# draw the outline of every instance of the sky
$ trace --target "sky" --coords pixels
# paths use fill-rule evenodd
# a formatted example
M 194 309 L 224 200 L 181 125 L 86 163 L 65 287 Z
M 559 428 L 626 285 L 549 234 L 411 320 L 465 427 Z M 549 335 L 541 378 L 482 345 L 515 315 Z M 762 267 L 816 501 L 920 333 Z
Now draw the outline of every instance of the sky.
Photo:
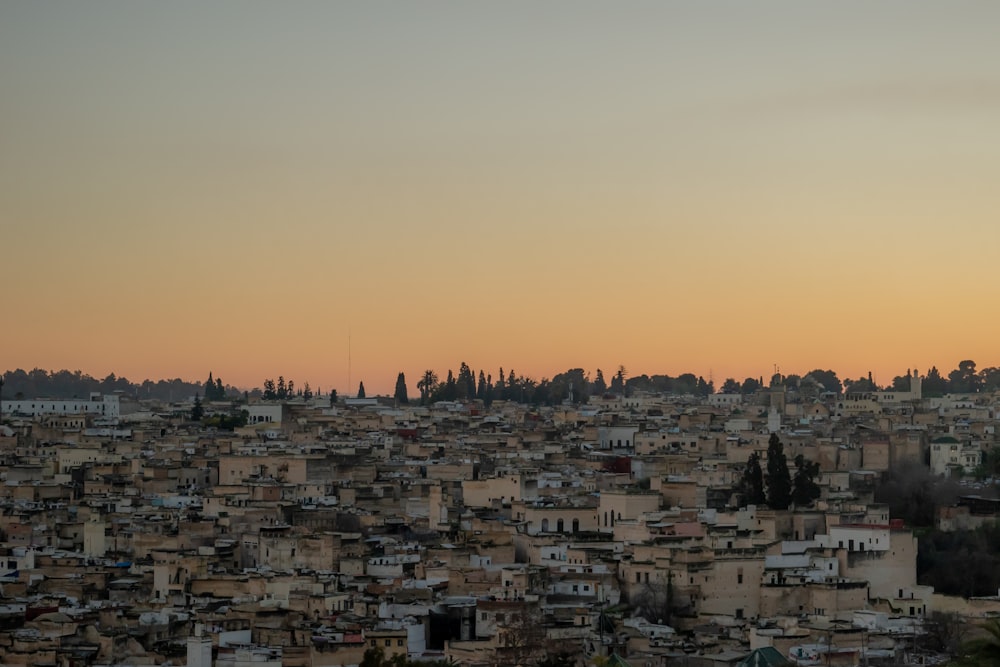
M 899 1 L 511 2 L 144 2 L 6 1 L 0 8 L 0 368 L 79 369 L 98 377 L 203 379 L 210 371 L 230 384 L 251 388 L 277 375 L 350 394 L 362 380 L 369 394 L 391 392 L 400 371 L 414 387 L 424 369 L 507 369 L 539 380 L 571 368 L 676 375 L 689 371 L 716 381 L 831 368 L 847 379 L 872 373 L 883 384 L 910 368 L 951 370 L 963 359 L 998 366 L 1000 278 L 994 265 L 1000 230 L 1000 3 Z

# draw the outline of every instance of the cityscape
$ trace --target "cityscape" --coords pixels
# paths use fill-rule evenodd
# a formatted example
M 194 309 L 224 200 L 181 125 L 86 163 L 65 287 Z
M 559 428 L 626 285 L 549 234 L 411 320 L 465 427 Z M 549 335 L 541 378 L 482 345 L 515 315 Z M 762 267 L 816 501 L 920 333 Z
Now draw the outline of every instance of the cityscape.
M 992 251 L 1000 244 L 1000 4 L 979 1 L 551 0 L 540 2 L 241 0 L 0 0 L 0 667 L 1000 667 L 1000 287 Z
M 702 378 L 593 373 L 576 368 L 542 382 L 476 373 L 464 363 L 443 381 L 430 369 L 413 384 L 400 372 L 392 395 L 322 393 L 281 378 L 242 392 L 210 374 L 188 397 L 143 398 L 143 386 L 109 375 L 102 382 L 79 373 L 6 372 L 0 408 L 3 554 L 0 651 L 2 664 L 283 665 L 558 665 L 933 664 L 962 659 L 989 665 L 985 629 L 1000 613 L 1000 504 L 995 485 L 1000 478 L 1000 370 L 965 360 L 950 372 L 908 370 L 884 388 L 864 378 L 843 385 L 834 370 L 725 381 L 719 391 Z M 99 389 L 73 398 L 25 395 L 23 389 L 54 387 L 62 379 Z

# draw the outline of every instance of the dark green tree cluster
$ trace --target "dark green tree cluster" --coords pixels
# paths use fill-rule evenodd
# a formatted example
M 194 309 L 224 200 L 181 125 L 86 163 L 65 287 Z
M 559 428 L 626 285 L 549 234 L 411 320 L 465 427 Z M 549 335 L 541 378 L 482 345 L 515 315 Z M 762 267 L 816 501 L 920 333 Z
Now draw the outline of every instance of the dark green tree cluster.
M 783 510 L 788 508 L 792 501 L 792 489 L 791 478 L 783 445 L 776 433 L 772 434 L 769 440 L 767 456 L 767 471 L 764 479 L 767 491 L 767 505 L 773 509 Z
M 649 376 L 645 375 L 633 376 L 623 382 L 625 395 L 638 391 L 675 394 L 676 395 L 691 395 L 703 397 L 715 393 L 714 383 L 691 373 L 686 373 L 675 377 L 667 375 L 657 375 Z M 612 393 L 618 393 L 615 388 L 615 383 L 619 376 L 617 374 L 612 383 Z
M 819 473 L 819 464 L 809 461 L 799 454 L 795 459 L 796 470 L 794 478 L 789 469 L 784 447 L 777 434 L 772 434 L 769 439 L 766 466 L 766 474 L 762 468 L 760 458 L 757 452 L 752 452 L 736 487 L 745 505 L 757 505 L 766 504 L 773 509 L 787 509 L 793 504 L 798 507 L 807 507 L 820 497 L 820 489 L 815 480 Z
M 821 496 L 821 491 L 815 480 L 819 474 L 819 463 L 806 460 L 803 455 L 799 454 L 794 459 L 796 470 L 792 480 L 792 486 L 791 499 L 796 507 L 806 507 L 812 505 Z
M 1000 619 L 992 618 L 976 626 L 980 636 L 974 638 L 963 645 L 962 654 L 955 664 L 961 667 L 1000 667 Z
M 917 576 L 919 584 L 934 586 L 936 593 L 966 597 L 994 595 L 1000 586 L 1000 526 L 988 524 L 974 530 L 964 531 L 949 531 L 931 530 L 918 537 Z
M 97 379 L 80 371 L 48 371 L 36 368 L 30 371 L 19 369 L 5 372 L 3 394 L 6 399 L 13 397 L 27 398 L 38 397 L 67 398 L 84 398 L 93 392 L 110 393 L 121 392 L 125 395 L 143 399 L 152 399 L 166 401 L 179 401 L 204 390 L 202 383 L 185 381 L 180 379 L 146 380 L 140 383 L 132 383 L 126 378 L 111 373 L 103 379 Z
M 313 393 L 307 381 L 303 387 L 296 389 L 294 381 L 290 379 L 287 384 L 283 376 L 280 375 L 276 384 L 271 378 L 264 381 L 262 390 L 260 395 L 265 400 L 288 400 L 296 397 L 303 398 L 307 400 L 313 397 Z
M 199 394 L 196 394 L 194 400 L 193 406 L 189 416 L 192 421 L 199 421 L 203 418 L 205 411 Z
M 205 417 L 201 419 L 202 425 L 209 428 L 215 428 L 225 431 L 234 431 L 236 428 L 246 426 L 249 418 L 249 414 L 247 410 L 241 410 L 234 414 L 216 414 L 209 417 Z
M 922 378 L 921 386 L 923 397 L 939 397 L 949 393 L 965 393 L 994 392 L 1000 390 L 1000 367 L 989 367 L 977 371 L 977 366 L 974 360 L 961 360 L 955 369 L 949 372 L 946 376 L 933 365 Z M 863 392 L 887 390 L 900 391 L 910 391 L 912 378 L 916 371 L 907 370 L 906 374 L 897 376 L 886 386 L 879 386 L 870 373 L 865 377 L 845 380 L 842 384 L 833 371 L 816 369 L 808 374 L 821 383 L 827 391 L 844 392 Z
M 579 377 L 583 373 L 577 368 L 560 375 L 555 383 L 546 379 L 539 383 L 524 376 L 517 376 L 512 370 L 505 375 L 502 367 L 495 383 L 492 375 L 480 370 L 477 381 L 475 372 L 465 363 L 461 362 L 457 376 L 452 370 L 448 371 L 445 381 L 441 382 L 436 372 L 430 369 L 426 370 L 417 385 L 422 402 L 481 400 L 487 406 L 497 399 L 539 405 L 551 405 L 565 400 L 568 396 L 571 384 L 576 380 L 584 384 L 578 396 L 574 387 L 574 402 L 580 402 L 589 396 L 589 382 L 584 383 Z
M 221 378 L 213 379 L 213 375 L 211 371 L 208 377 L 204 384 L 204 396 L 206 401 L 222 401 L 226 399 L 226 391 Z
M 935 525 L 939 508 L 954 504 L 962 492 L 962 488 L 955 480 L 937 477 L 924 465 L 914 462 L 900 464 L 889 471 L 875 490 L 875 501 L 887 504 L 892 518 L 900 519 L 912 527 L 930 527 Z
M 737 394 L 750 395 L 756 392 L 762 387 L 762 383 L 757 379 L 748 377 L 741 383 L 733 378 L 727 378 L 718 392 L 725 394 Z
M 755 451 L 750 454 L 737 490 L 742 497 L 744 505 L 761 505 L 765 504 L 767 499 L 765 492 L 763 471 L 758 453 Z

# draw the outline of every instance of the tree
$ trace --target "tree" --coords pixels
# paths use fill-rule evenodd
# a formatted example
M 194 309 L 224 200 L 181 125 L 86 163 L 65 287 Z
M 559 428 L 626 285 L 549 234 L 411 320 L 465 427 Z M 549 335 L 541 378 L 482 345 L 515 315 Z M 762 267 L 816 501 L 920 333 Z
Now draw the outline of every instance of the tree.
M 821 496 L 821 491 L 815 480 L 819 473 L 819 464 L 805 459 L 803 455 L 799 454 L 795 458 L 796 472 L 792 481 L 792 487 L 791 498 L 796 507 L 805 507 L 810 505 Z
M 194 404 L 190 414 L 190 419 L 193 421 L 201 421 L 204 415 L 204 409 L 201 402 L 200 395 L 196 394 L 194 400 Z
M 720 393 L 725 394 L 737 394 L 741 392 L 741 387 L 739 383 L 733 378 L 727 378 L 720 389 Z
M 309 382 L 305 382 L 303 392 L 302 394 L 304 399 L 308 401 L 312 399 L 314 394 L 310 386 Z
M 616 373 L 613 377 L 611 382 L 610 389 L 611 393 L 620 394 L 625 394 L 625 386 L 626 370 L 624 366 L 620 365 Z
M 408 403 L 407 389 L 404 372 L 399 372 L 396 383 L 394 397 L 397 403 L 404 405 Z
M 644 583 L 630 595 L 630 605 L 633 610 L 633 615 L 642 617 L 653 624 L 670 625 L 675 614 L 686 611 L 675 592 L 672 573 L 667 569 L 665 582 Z
M 832 370 L 814 369 L 805 375 L 810 376 L 822 385 L 825 391 L 829 392 L 833 392 L 839 395 L 843 390 L 843 386 L 836 373 Z
M 277 399 L 281 400 L 285 400 L 288 396 L 288 392 L 284 377 L 279 375 L 276 391 L 276 395 Z
M 863 377 L 856 380 L 844 380 L 845 392 L 856 393 L 861 393 L 878 391 L 878 387 L 874 381 L 870 372 L 869 373 L 867 378 Z
M 439 385 L 436 400 L 451 401 L 457 400 L 458 396 L 458 386 L 454 376 L 453 372 L 449 369 L 445 383 Z
M 767 490 L 767 503 L 772 509 L 783 510 L 788 508 L 791 502 L 791 478 L 786 457 L 783 450 L 783 446 L 777 434 L 772 434 L 769 440 L 767 459 L 767 473 L 765 477 L 765 482 Z
M 979 373 L 982 391 L 994 392 L 1000 389 L 1000 368 L 994 367 L 989 367 L 984 369 Z
M 357 398 L 361 399 L 366 398 L 365 390 L 363 382 L 364 381 L 360 382 L 357 394 Z
M 485 402 L 487 397 L 487 380 L 484 372 L 481 368 L 479 372 L 476 394 L 476 398 Z
M 745 395 L 752 394 L 762 388 L 762 384 L 757 380 L 753 378 L 747 377 L 743 382 L 740 388 L 740 393 Z
M 958 368 L 949 373 L 948 380 L 948 390 L 953 393 L 970 393 L 979 392 L 981 380 L 976 372 L 976 363 L 971 360 L 964 360 L 959 363 Z
M 485 406 L 489 407 L 493 403 L 494 399 L 494 388 L 491 375 L 486 375 L 486 384 L 484 398 L 483 398 Z
M 980 630 L 985 631 L 985 636 L 971 641 L 964 647 L 962 659 L 958 664 L 965 664 L 989 667 L 995 667 L 1000 666 L 1000 619 L 992 618 L 978 626 Z
M 591 383 L 585 371 L 580 368 L 574 368 L 554 376 L 548 384 L 548 402 L 555 404 L 568 399 L 572 396 L 572 402 L 577 404 L 586 403 L 589 398 Z
M 755 451 L 750 454 L 739 484 L 739 492 L 743 495 L 743 505 L 763 505 L 766 501 L 763 472 L 760 462 L 760 455 Z
M 948 390 L 948 381 L 942 377 L 936 366 L 932 366 L 922 381 L 922 393 L 924 397 L 942 397 Z
M 924 620 L 919 640 L 921 648 L 927 651 L 946 654 L 951 658 L 957 657 L 961 653 L 964 641 L 970 629 L 969 625 L 958 613 L 950 612 L 932 611 Z
M 476 388 L 475 377 L 470 367 L 464 361 L 461 362 L 456 384 L 456 398 L 459 400 L 465 400 L 474 398 L 476 394 Z
M 593 394 L 599 396 L 600 396 L 607 392 L 608 387 L 604 378 L 602 370 L 598 367 L 593 384 Z
M 938 508 L 953 504 L 961 493 L 961 487 L 953 480 L 940 478 L 932 474 L 929 468 L 919 463 L 904 462 L 890 470 L 885 479 L 875 490 L 875 502 L 888 504 L 891 518 L 900 518 L 909 525 L 916 527 L 932 526 L 936 523 Z
M 338 399 L 338 395 L 336 389 L 331 389 L 329 396 L 329 404 L 331 408 L 334 407 Z
M 422 403 L 427 403 L 438 385 L 438 377 L 433 370 L 428 369 L 424 371 L 422 378 L 417 384 L 417 387 L 420 393 Z
M 892 381 L 891 386 L 892 391 L 899 392 L 907 392 L 911 391 L 911 373 L 908 368 L 906 375 L 902 376 L 895 376 Z
M 546 633 L 540 611 L 530 603 L 522 602 L 516 611 L 508 613 L 503 623 L 497 622 L 497 636 L 496 663 L 497 667 L 524 667 L 536 663 L 548 654 L 547 648 Z
M 211 370 L 207 379 L 204 384 L 204 393 L 206 400 L 214 400 L 214 393 L 216 388 L 216 384 L 213 378 L 213 374 Z
M 263 386 L 263 390 L 262 397 L 266 400 L 274 400 L 277 398 L 277 394 L 274 381 L 271 379 L 265 379 Z

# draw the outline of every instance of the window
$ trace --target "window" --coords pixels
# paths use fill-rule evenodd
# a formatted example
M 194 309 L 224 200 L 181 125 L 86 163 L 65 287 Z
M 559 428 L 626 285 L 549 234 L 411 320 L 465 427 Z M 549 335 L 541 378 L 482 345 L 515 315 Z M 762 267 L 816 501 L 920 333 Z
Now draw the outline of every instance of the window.
M 742 584 L 743 582 L 743 575 L 742 573 L 738 573 L 737 578 L 737 582 L 738 584 Z
M 403 639 L 397 639 L 397 645 L 398 647 L 402 647 L 404 644 Z

